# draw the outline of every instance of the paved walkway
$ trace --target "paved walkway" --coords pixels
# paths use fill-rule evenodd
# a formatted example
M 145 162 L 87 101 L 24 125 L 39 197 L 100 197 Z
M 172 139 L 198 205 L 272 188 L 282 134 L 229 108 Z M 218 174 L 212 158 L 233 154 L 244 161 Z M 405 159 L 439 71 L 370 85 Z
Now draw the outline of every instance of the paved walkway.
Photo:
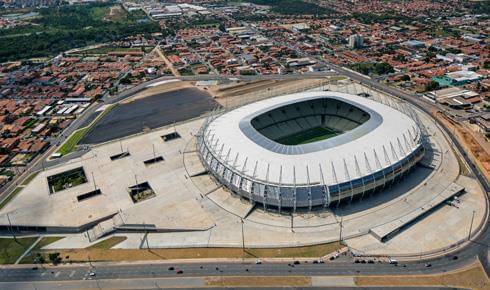
M 35 246 L 40 242 L 43 237 L 44 236 L 39 236 L 35 242 L 15 261 L 15 264 L 19 264 L 23 259 L 24 257 L 28 255 Z

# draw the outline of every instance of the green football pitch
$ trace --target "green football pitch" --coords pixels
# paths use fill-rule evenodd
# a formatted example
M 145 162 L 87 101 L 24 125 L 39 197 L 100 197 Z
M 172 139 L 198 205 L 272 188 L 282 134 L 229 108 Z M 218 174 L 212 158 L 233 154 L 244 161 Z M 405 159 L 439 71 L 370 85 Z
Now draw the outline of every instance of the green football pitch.
M 298 145 L 310 143 L 319 141 L 323 140 L 339 135 L 339 133 L 329 129 L 321 127 L 316 127 L 310 129 L 293 134 L 276 140 L 275 141 L 281 144 L 286 145 Z

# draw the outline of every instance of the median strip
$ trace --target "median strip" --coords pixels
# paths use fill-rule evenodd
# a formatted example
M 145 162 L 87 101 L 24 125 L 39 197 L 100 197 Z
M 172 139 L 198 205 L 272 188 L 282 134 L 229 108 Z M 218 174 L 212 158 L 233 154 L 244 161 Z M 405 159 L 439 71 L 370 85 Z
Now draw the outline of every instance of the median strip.
M 68 137 L 56 152 L 64 155 L 68 154 L 74 151 L 77 145 L 80 141 L 88 132 L 94 128 L 98 121 L 99 121 L 109 113 L 115 105 L 110 105 L 105 108 L 103 112 L 98 115 L 88 126 L 78 129 L 71 134 L 69 138 Z

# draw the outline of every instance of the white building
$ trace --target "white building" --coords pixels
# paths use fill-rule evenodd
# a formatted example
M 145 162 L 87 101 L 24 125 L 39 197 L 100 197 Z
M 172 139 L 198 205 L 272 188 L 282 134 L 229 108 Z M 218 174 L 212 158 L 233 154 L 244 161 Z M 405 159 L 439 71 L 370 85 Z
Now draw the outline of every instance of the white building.
M 361 48 L 363 45 L 363 38 L 362 36 L 358 34 L 354 34 L 349 37 L 349 48 L 353 49 L 357 48 Z

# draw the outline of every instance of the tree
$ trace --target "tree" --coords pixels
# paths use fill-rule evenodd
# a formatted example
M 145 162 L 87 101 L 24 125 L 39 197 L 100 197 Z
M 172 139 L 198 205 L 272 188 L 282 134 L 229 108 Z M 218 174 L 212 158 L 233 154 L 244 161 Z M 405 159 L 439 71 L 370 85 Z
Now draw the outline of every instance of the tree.
M 123 84 L 131 84 L 131 80 L 129 74 L 127 75 L 120 80 L 120 83 Z
M 52 253 L 49 253 L 48 257 L 51 262 L 55 265 L 59 263 L 61 260 L 60 253 L 56 252 Z
M 440 87 L 439 83 L 435 81 L 432 81 L 427 84 L 426 83 L 425 90 L 426 91 L 431 91 L 439 89 Z
M 400 80 L 405 81 L 410 81 L 411 77 L 410 79 L 410 76 L 406 75 L 403 75 L 400 79 Z
M 37 263 L 41 264 L 45 263 L 45 259 L 44 256 L 39 253 L 36 253 L 36 255 L 34 259 L 34 262 Z

